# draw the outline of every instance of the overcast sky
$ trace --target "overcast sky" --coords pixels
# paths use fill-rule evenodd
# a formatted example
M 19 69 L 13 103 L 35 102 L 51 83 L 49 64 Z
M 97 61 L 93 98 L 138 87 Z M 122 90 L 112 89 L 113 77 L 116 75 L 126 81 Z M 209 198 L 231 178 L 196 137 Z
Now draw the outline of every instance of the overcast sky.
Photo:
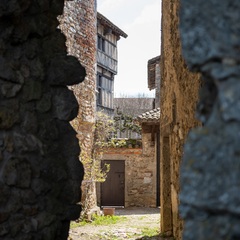
M 147 85 L 147 64 L 148 60 L 159 55 L 160 55 L 160 17 L 161 11 L 160 0 L 97 0 L 97 5 L 98 11 L 106 17 L 121 29 L 129 36 L 126 38 L 121 38 L 118 42 L 118 73 L 115 79 L 115 97 L 123 94 L 128 95 L 135 96 L 139 93 L 143 93 L 153 97 L 155 91 L 149 91 Z

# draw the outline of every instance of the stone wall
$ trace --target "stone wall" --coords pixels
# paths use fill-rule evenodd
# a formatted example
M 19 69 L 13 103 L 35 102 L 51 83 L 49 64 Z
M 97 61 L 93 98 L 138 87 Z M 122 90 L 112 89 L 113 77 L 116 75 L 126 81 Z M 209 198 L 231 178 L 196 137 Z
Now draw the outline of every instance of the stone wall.
M 95 121 L 96 101 L 95 97 L 96 81 L 96 50 L 97 28 L 97 20 L 95 0 L 83 0 L 81 1 L 76 0 L 72 1 L 65 1 L 64 11 L 62 16 L 59 17 L 60 23 L 60 28 L 68 40 L 66 42 L 68 53 L 71 55 L 76 57 L 86 69 L 86 77 L 84 82 L 72 87 L 74 93 L 78 101 L 79 107 L 79 111 L 78 116 L 74 124 L 74 127 L 77 131 L 79 140 L 80 140 L 82 149 L 90 155 L 92 150 L 93 140 L 93 128 Z
M 65 1 L 63 14 L 59 17 L 61 30 L 67 38 L 66 45 L 69 54 L 76 57 L 86 69 L 86 76 L 83 83 L 73 86 L 72 89 L 78 101 L 79 107 L 79 112 L 77 118 L 72 123 L 72 124 L 77 132 L 77 136 L 82 150 L 87 156 L 92 157 L 94 134 L 94 130 L 96 106 L 96 66 L 97 62 L 96 55 L 97 27 L 97 16 L 95 0 L 75 0 L 71 1 Z M 96 206 L 96 198 L 95 194 L 87 194 L 91 189 L 95 192 L 95 183 L 87 183 L 83 182 L 82 187 L 83 194 L 81 203 L 84 205 L 83 214 L 85 214 L 85 208 L 92 208 Z M 89 199 L 85 201 L 87 195 Z
M 195 119 L 195 113 L 196 103 L 198 99 L 198 91 L 200 82 L 199 75 L 195 74 L 189 72 L 183 59 L 181 53 L 179 33 L 178 28 L 179 20 L 178 16 L 179 12 L 179 0 L 162 0 L 162 39 L 161 62 L 161 86 L 160 107 L 161 111 L 160 120 L 160 130 L 161 138 L 160 142 L 161 154 L 161 220 L 161 231 L 169 234 L 173 234 L 176 239 L 180 240 L 183 227 L 183 223 L 180 218 L 178 209 L 179 203 L 179 193 L 180 189 L 179 182 L 179 169 L 183 152 L 182 148 L 186 137 L 191 128 L 199 124 Z
M 201 91 L 198 112 L 199 119 L 205 123 L 203 127 L 192 130 L 187 140 L 181 173 L 181 213 L 185 221 L 185 225 L 183 237 L 187 240 L 240 239 L 240 177 L 239 141 L 240 125 L 240 34 L 239 28 L 240 16 L 240 4 L 239 0 L 223 1 L 219 2 L 214 0 L 205 1 L 197 0 L 182 0 L 181 23 L 181 30 L 183 53 L 190 69 L 201 72 L 203 77 L 203 87 Z
M 76 117 L 78 112 L 78 105 L 73 93 L 65 86 L 76 84 L 84 79 L 85 71 L 74 57 L 67 56 L 64 37 L 57 28 L 58 24 L 57 15 L 62 14 L 63 1 L 35 1 L 25 0 L 21 1 L 9 0 L 0 2 L 0 111 L 0 190 L 1 194 L 0 203 L 0 239 L 42 239 L 46 240 L 59 239 L 67 239 L 70 220 L 78 218 L 80 211 L 80 206 L 75 204 L 80 200 L 80 186 L 83 175 L 83 168 L 78 159 L 79 147 L 75 132 L 68 122 Z
M 125 207 L 133 206 L 144 207 L 156 207 L 156 165 L 155 146 L 155 142 L 152 141 L 152 137 L 151 133 L 146 133 L 142 135 L 142 139 L 143 149 L 139 148 L 113 148 L 109 149 L 103 156 L 103 160 L 115 160 L 113 161 L 121 160 L 125 160 Z M 100 189 L 98 189 L 98 198 L 100 203 Z

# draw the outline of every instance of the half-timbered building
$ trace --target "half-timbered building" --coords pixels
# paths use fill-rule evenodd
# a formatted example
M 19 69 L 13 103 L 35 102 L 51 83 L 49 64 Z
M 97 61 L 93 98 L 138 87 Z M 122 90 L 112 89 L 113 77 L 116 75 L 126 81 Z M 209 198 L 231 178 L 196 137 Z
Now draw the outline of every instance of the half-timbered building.
M 114 111 L 113 101 L 114 95 L 114 77 L 117 73 L 118 60 L 117 45 L 118 40 L 122 37 L 126 38 L 127 34 L 120 29 L 104 16 L 98 12 L 97 15 L 97 71 L 96 94 L 97 92 L 96 99 L 97 112 L 102 110 L 109 115 L 113 115 Z

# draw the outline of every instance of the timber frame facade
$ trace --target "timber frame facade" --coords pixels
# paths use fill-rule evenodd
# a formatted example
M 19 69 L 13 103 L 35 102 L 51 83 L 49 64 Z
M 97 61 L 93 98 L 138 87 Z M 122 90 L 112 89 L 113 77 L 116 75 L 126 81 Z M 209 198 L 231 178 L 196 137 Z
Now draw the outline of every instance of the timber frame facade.
M 115 25 L 104 16 L 98 12 L 97 15 L 97 67 L 96 96 L 96 100 L 97 112 L 102 110 L 109 115 L 113 115 L 114 109 L 113 103 L 114 93 L 114 77 L 117 73 L 118 58 L 117 47 L 117 41 L 122 37 L 126 38 L 128 35 Z

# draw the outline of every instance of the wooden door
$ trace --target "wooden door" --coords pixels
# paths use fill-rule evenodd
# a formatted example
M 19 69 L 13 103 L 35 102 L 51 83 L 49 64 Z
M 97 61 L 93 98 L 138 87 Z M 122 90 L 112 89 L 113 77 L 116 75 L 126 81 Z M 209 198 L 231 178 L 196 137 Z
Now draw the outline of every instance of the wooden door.
M 125 181 L 125 162 L 122 160 L 115 160 L 117 161 L 111 160 L 106 160 L 102 162 L 104 163 L 110 164 L 110 170 L 108 173 L 106 181 L 101 184 L 101 205 L 104 206 L 124 206 L 124 201 Z

